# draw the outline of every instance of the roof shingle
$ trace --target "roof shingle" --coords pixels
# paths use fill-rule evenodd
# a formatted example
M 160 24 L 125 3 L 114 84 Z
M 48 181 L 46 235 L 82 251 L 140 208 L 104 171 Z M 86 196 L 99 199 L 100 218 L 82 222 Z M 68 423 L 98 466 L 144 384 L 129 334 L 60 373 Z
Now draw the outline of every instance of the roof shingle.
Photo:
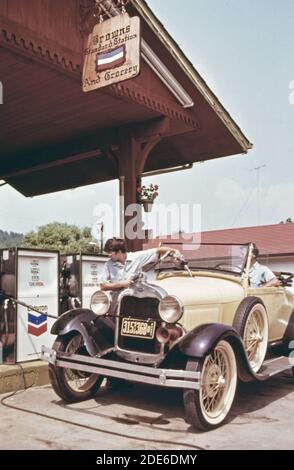
M 201 243 L 246 243 L 253 242 L 258 246 L 261 255 L 279 255 L 294 254 L 294 223 L 288 223 L 284 224 L 279 224 L 260 226 L 237 228 L 201 232 Z M 158 245 L 158 242 L 168 243 L 170 240 L 170 236 L 159 237 L 155 240 L 149 242 L 148 246 Z M 184 243 L 188 242 L 186 233 Z

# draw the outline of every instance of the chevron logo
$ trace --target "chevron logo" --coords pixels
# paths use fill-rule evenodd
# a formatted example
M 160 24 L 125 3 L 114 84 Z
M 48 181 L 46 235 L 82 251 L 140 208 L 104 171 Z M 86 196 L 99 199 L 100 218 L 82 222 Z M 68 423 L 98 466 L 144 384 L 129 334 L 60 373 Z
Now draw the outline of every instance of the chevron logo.
M 28 333 L 33 336 L 38 337 L 42 335 L 47 332 L 47 316 L 44 314 L 40 314 L 36 312 L 30 311 L 28 311 Z M 38 308 L 39 310 L 39 307 L 35 307 Z M 47 311 L 47 306 L 46 309 Z

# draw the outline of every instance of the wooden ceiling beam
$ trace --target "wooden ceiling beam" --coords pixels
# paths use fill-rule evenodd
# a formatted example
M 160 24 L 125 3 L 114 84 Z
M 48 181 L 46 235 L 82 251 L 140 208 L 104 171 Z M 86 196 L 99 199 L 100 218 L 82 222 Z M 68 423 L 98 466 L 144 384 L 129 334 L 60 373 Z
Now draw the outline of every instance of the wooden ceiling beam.
M 43 171 L 48 169 L 57 167 L 71 164 L 79 161 L 88 159 L 92 158 L 96 158 L 102 155 L 101 149 L 97 149 L 91 151 L 71 156 L 55 161 L 44 163 L 27 168 L 21 169 L 20 170 L 5 174 L 2 174 L 2 179 L 6 180 L 8 179 L 26 175 L 36 172 Z
M 190 132 L 195 132 L 195 128 L 193 126 L 189 126 L 179 121 L 174 121 L 166 117 L 162 117 L 160 118 L 145 122 L 144 124 L 139 124 L 134 126 L 134 130 L 133 134 L 137 141 L 141 143 L 147 143 L 150 139 L 158 137 L 163 138 L 184 134 Z
M 74 140 L 66 141 L 61 144 L 56 145 L 41 149 L 36 150 L 21 152 L 15 155 L 7 155 L 6 160 L 2 159 L 1 163 L 0 178 L 5 180 L 10 177 L 14 177 L 55 167 L 62 166 L 82 160 L 94 158 L 102 154 L 105 148 L 111 148 L 115 143 L 115 133 L 111 130 L 104 130 L 103 135 L 99 133 Z

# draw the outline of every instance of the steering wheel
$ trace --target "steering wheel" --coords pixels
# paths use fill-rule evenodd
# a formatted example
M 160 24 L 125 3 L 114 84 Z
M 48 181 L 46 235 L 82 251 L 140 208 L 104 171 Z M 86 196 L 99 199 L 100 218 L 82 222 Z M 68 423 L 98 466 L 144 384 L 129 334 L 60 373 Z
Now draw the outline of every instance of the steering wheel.
M 285 272 L 279 272 L 277 276 L 278 280 L 281 282 L 281 286 L 284 287 L 290 287 L 292 286 L 294 274 L 293 273 Z
M 238 266 L 225 263 L 220 263 L 215 266 L 215 269 L 221 269 L 225 271 L 230 271 L 236 273 L 242 273 L 242 269 Z

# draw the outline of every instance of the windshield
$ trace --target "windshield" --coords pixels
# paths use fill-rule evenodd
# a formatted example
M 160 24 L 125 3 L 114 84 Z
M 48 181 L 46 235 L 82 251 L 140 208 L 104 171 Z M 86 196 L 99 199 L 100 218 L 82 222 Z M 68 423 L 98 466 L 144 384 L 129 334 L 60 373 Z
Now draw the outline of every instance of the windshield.
M 168 246 L 175 248 L 181 252 L 187 262 L 190 270 L 209 270 L 227 272 L 241 275 L 245 268 L 249 250 L 249 244 L 203 244 L 197 245 L 181 243 L 168 243 Z M 167 257 L 159 266 L 159 270 L 175 268 L 181 268 L 181 264 L 177 261 Z

